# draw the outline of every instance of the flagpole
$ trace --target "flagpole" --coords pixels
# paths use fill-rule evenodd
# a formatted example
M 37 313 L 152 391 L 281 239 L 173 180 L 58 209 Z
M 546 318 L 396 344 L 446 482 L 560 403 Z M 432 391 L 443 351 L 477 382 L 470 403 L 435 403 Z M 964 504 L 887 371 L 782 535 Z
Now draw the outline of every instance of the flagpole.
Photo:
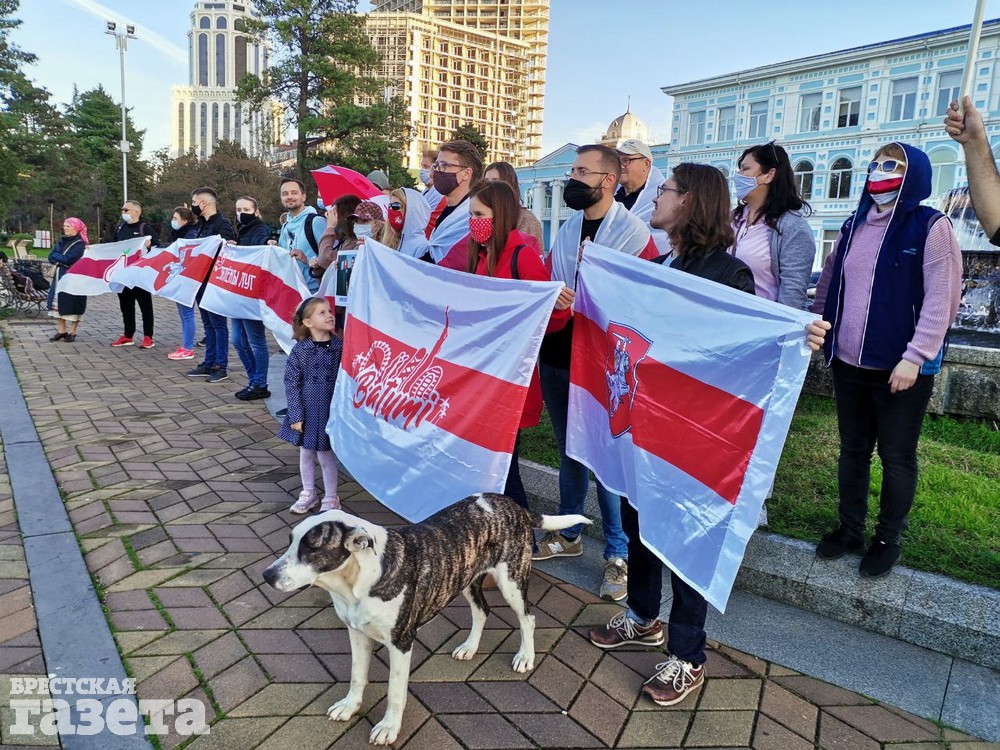
M 960 101 L 960 107 L 964 106 L 964 97 L 972 94 L 972 84 L 975 77 L 979 43 L 980 39 L 985 8 L 985 0 L 977 0 L 974 19 L 971 27 L 967 58 L 962 83 Z

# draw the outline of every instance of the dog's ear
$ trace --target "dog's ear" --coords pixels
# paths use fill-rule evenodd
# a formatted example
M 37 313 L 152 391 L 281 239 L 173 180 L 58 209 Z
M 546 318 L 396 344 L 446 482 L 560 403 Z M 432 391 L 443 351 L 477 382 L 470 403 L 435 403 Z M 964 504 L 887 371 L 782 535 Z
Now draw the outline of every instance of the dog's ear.
M 374 541 L 362 528 L 355 528 L 349 532 L 344 544 L 345 548 L 352 553 L 356 553 L 365 549 L 374 548 Z
M 315 550 L 338 544 L 343 535 L 341 525 L 335 522 L 323 522 L 310 529 L 303 537 L 302 542 L 308 548 Z

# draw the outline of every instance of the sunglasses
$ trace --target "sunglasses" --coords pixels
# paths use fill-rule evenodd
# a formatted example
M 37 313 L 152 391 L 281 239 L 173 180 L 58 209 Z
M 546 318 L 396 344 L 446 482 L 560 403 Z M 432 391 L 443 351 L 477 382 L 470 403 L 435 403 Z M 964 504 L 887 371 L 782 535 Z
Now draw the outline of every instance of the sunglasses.
M 894 172 L 897 168 L 906 166 L 906 162 L 895 159 L 887 159 L 880 161 L 873 161 L 869 163 L 867 170 L 869 174 L 878 169 L 885 172 Z
M 403 208 L 402 204 L 399 202 L 393 202 L 388 204 L 388 207 L 390 210 L 399 211 Z

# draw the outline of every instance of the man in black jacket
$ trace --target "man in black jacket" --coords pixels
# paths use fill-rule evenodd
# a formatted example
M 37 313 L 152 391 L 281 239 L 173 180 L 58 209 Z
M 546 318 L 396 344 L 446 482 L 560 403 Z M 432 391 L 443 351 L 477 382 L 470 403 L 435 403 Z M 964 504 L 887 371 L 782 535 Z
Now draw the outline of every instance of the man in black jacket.
M 112 347 L 132 346 L 136 327 L 135 306 L 137 302 L 142 315 L 143 331 L 144 336 L 139 348 L 148 349 L 156 346 L 153 339 L 154 321 L 152 295 L 144 289 L 125 287 L 118 295 L 123 323 L 123 335 L 111 343 Z M 144 249 L 149 250 L 155 237 L 155 232 L 148 223 L 141 221 L 142 206 L 139 202 L 131 199 L 123 203 L 121 219 L 114 232 L 114 241 L 118 242 L 144 236 L 148 238 Z
M 228 380 L 228 353 L 229 339 L 227 318 L 199 307 L 199 311 L 205 331 L 205 360 L 185 374 L 189 377 L 206 377 L 206 382 L 213 383 Z M 224 242 L 236 240 L 236 235 L 231 223 L 224 215 L 218 212 L 218 196 L 216 191 L 209 187 L 201 187 L 192 191 L 191 210 L 199 218 L 198 231 L 198 238 L 219 235 Z M 195 299 L 200 302 L 205 283 Z

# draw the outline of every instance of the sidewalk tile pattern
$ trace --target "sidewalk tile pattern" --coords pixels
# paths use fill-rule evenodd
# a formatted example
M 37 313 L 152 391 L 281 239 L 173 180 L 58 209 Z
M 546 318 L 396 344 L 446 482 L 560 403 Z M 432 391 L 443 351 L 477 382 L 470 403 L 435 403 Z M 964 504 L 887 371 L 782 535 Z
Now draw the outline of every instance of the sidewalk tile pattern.
M 130 673 L 137 678 L 139 698 L 198 698 L 210 706 L 211 733 L 194 739 L 171 734 L 158 739 L 161 748 L 300 750 L 367 747 L 368 732 L 384 711 L 388 666 L 384 647 L 376 652 L 361 713 L 348 723 L 328 722 L 325 709 L 345 693 L 350 671 L 350 645 L 323 592 L 313 589 L 291 594 L 276 592 L 263 583 L 260 572 L 286 547 L 295 518 L 286 510 L 299 489 L 296 449 L 275 438 L 276 425 L 260 402 L 238 402 L 231 394 L 244 384 L 234 355 L 230 383 L 211 385 L 183 377 L 184 368 L 162 356 L 179 336 L 174 307 L 156 299 L 158 350 L 111 349 L 106 345 L 119 331 L 119 314 L 113 296 L 92 298 L 77 342 L 50 344 L 44 323 L 6 323 L 4 331 L 23 391 Z M 494 606 L 478 656 L 458 662 L 449 655 L 470 621 L 467 605 L 457 600 L 420 631 L 414 649 L 409 696 L 397 749 L 753 747 L 758 750 L 928 748 L 999 748 L 720 644 L 711 643 L 706 685 L 678 706 L 665 710 L 640 697 L 640 687 L 664 654 L 635 647 L 605 653 L 586 642 L 587 627 L 605 622 L 621 609 L 539 570 L 534 571 L 528 595 L 537 619 L 535 670 L 515 675 L 508 665 L 517 645 L 513 616 L 493 590 L 487 593 Z M 9 486 L 0 482 L 0 656 L 4 674 L 43 672 Z M 346 510 L 380 524 L 402 522 L 346 477 L 341 477 L 340 494 Z

